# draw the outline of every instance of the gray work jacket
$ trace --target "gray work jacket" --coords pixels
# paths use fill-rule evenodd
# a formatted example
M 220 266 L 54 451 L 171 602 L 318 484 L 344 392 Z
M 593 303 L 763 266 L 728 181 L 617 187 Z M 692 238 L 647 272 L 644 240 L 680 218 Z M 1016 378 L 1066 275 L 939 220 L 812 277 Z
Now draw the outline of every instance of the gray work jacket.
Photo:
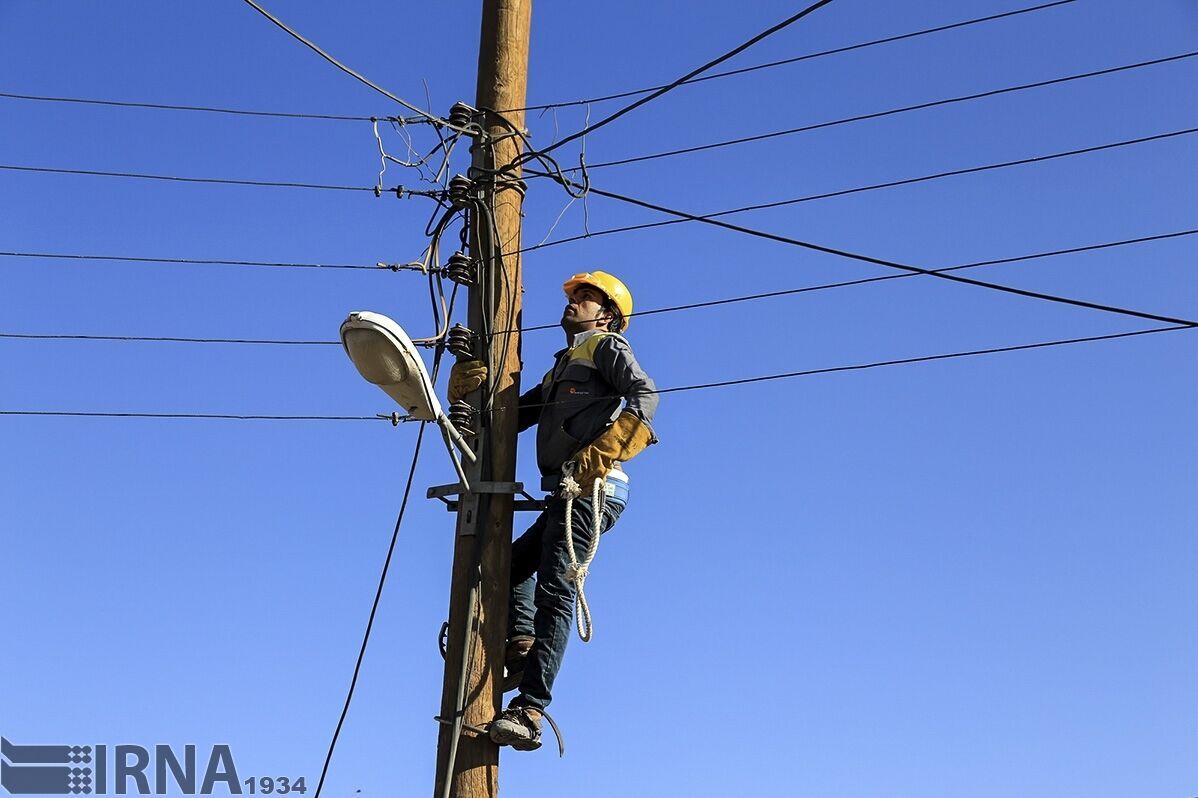
M 522 431 L 537 424 L 537 457 L 544 490 L 556 490 L 561 474 L 561 466 L 580 450 L 598 438 L 624 410 L 632 412 L 650 427 L 659 400 L 654 382 L 639 365 L 627 340 L 616 333 L 594 330 L 576 334 L 572 346 L 556 353 L 554 365 L 539 384 L 520 396 L 518 428 Z

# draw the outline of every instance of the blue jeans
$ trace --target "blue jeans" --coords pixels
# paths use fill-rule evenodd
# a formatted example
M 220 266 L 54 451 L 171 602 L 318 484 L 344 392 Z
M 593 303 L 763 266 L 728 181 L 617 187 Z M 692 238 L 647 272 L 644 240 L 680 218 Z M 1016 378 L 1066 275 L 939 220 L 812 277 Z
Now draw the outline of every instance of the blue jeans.
M 560 669 L 566 646 L 571 636 L 576 587 L 564 577 L 569 560 L 565 542 L 565 500 L 553 495 L 547 498 L 547 507 L 528 529 L 512 544 L 508 636 L 529 635 L 536 639 L 529 653 L 518 695 L 510 704 L 528 706 L 543 710 L 551 702 L 551 688 Z M 572 525 L 575 553 L 581 562 L 590 546 L 593 520 L 591 499 L 579 497 L 573 502 Z M 607 496 L 601 515 L 600 535 L 615 524 L 627 503 L 627 488 L 618 496 Z

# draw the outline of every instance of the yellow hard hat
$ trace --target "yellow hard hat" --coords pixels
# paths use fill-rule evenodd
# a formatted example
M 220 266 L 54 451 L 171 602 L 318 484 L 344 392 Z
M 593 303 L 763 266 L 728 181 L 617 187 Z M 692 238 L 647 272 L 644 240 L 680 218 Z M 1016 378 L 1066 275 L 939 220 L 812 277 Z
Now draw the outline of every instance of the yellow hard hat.
M 618 331 L 627 329 L 629 317 L 633 314 L 633 298 L 626 285 L 613 275 L 602 271 L 594 271 L 575 275 L 564 283 L 563 289 L 567 297 L 571 297 L 574 290 L 582 285 L 587 285 L 598 289 L 615 304 L 621 315 L 623 324 Z

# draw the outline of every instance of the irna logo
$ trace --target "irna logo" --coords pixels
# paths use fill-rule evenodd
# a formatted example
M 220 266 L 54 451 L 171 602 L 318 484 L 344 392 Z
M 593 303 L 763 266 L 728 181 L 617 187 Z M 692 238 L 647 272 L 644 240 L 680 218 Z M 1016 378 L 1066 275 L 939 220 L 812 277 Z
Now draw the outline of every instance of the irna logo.
M 168 745 L 158 744 L 151 749 L 138 745 L 16 745 L 0 736 L 0 784 L 11 795 L 164 795 L 171 790 L 187 795 L 210 796 L 217 791 L 234 795 L 265 793 L 306 793 L 305 778 L 259 777 L 240 778 L 230 746 L 217 744 L 202 753 L 189 743 L 179 752 Z

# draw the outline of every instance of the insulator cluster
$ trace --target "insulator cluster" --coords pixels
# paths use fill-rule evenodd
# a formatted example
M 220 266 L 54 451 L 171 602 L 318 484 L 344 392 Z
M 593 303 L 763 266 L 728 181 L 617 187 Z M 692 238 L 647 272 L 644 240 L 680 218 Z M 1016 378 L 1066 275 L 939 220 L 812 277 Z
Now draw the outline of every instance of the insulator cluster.
M 456 324 L 447 332 L 446 345 L 448 350 L 458 359 L 470 359 L 474 357 L 474 334 L 471 330 L 460 324 Z
M 473 182 L 467 177 L 460 175 L 455 175 L 450 181 L 448 188 L 448 198 L 452 205 L 458 208 L 467 208 L 471 203 L 471 195 L 473 188 Z
M 457 128 L 464 128 L 471 124 L 478 111 L 464 102 L 459 101 L 454 103 L 450 110 L 447 121 L 453 126 Z
M 476 272 L 476 266 L 475 261 L 462 252 L 458 250 L 449 257 L 445 268 L 448 278 L 459 285 L 470 286 L 475 284 Z
M 469 437 L 475 435 L 474 422 L 476 412 L 469 402 L 461 399 L 450 404 L 446 416 L 462 436 Z

